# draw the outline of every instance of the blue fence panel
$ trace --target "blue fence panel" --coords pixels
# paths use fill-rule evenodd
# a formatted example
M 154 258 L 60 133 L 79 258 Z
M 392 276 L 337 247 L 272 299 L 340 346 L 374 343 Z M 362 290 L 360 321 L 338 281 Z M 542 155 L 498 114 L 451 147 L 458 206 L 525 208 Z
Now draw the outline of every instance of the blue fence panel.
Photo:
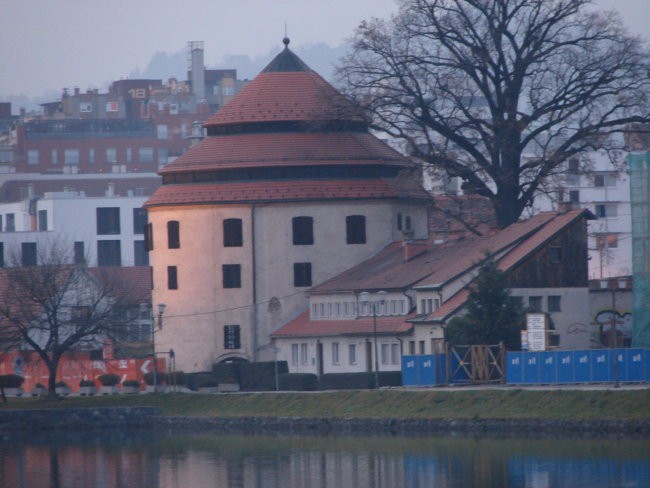
M 574 352 L 574 379 L 576 383 L 587 383 L 592 381 L 591 354 L 592 351 L 580 350 Z
M 646 349 L 648 350 L 645 350 L 645 381 L 649 381 L 650 383 L 650 349 Z
M 606 382 L 614 380 L 613 367 L 613 353 L 609 350 L 596 350 L 592 351 L 589 351 L 590 355 L 591 371 L 591 377 L 590 381 L 595 382 Z
M 416 356 L 417 360 L 417 368 L 419 380 L 419 385 L 436 385 L 436 374 L 434 356 L 430 355 L 420 355 Z
M 553 383 L 557 383 L 557 371 L 556 352 L 539 352 L 539 381 L 546 384 Z
M 633 382 L 637 382 L 646 381 L 645 371 L 646 367 L 644 350 L 640 349 L 622 349 L 623 358 L 624 365 L 623 372 L 620 377 L 620 381 Z
M 519 384 L 523 382 L 523 352 L 506 352 L 506 383 L 511 384 Z
M 404 386 L 415 386 L 419 384 L 417 369 L 416 356 L 407 355 L 402 357 L 402 381 Z
M 575 351 L 557 351 L 557 383 L 575 383 L 575 372 L 574 368 L 575 360 Z
M 540 361 L 539 354 L 535 352 L 526 352 L 523 356 L 524 363 L 523 366 L 523 383 L 534 384 L 539 382 L 539 365 Z

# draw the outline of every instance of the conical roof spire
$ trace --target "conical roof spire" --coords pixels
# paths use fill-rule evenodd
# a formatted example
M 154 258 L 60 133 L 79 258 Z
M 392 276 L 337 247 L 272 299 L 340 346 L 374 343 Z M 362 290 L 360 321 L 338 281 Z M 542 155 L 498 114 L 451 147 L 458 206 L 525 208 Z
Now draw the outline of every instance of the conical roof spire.
M 279 72 L 308 72 L 312 71 L 301 59 L 290 50 L 288 46 L 290 42 L 289 37 L 284 37 L 282 41 L 285 47 L 262 71 L 261 73 Z

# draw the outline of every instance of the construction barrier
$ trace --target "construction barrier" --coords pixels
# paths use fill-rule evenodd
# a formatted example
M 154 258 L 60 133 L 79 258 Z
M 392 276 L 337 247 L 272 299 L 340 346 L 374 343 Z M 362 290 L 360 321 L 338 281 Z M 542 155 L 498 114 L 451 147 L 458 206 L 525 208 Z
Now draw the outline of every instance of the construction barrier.
M 645 382 L 650 381 L 650 350 L 642 349 L 602 349 L 596 350 L 525 352 L 506 352 L 506 383 L 511 384 L 550 384 L 618 382 Z
M 153 358 L 92 360 L 88 353 L 75 352 L 63 356 L 60 361 L 57 373 L 57 381 L 63 381 L 69 386 L 72 392 L 78 392 L 80 380 L 94 380 L 97 387 L 101 386 L 97 378 L 102 375 L 108 373 L 117 374 L 122 382 L 126 380 L 135 380 L 142 383 L 146 373 L 153 372 Z M 16 374 L 25 378 L 22 387 L 25 392 L 29 391 L 39 383 L 47 387 L 49 375 L 46 365 L 35 352 L 5 352 L 0 357 L 0 374 Z M 157 358 L 158 370 L 162 372 L 166 371 L 166 362 L 164 358 Z
M 403 386 L 430 386 L 444 384 L 446 381 L 446 355 L 441 354 L 435 355 L 407 355 L 402 357 Z

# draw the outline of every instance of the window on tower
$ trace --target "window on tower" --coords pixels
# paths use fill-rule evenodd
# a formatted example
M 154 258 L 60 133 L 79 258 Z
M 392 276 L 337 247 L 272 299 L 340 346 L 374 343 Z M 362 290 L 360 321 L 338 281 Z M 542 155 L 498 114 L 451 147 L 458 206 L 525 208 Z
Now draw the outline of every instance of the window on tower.
M 366 220 L 365 216 L 359 215 L 346 216 L 346 240 L 347 244 L 366 244 Z
M 313 217 L 301 216 L 292 218 L 293 242 L 294 245 L 311 245 L 314 243 L 313 230 Z
M 223 243 L 224 247 L 241 247 L 243 244 L 242 219 L 231 218 L 233 219 L 225 219 L 223 222 Z

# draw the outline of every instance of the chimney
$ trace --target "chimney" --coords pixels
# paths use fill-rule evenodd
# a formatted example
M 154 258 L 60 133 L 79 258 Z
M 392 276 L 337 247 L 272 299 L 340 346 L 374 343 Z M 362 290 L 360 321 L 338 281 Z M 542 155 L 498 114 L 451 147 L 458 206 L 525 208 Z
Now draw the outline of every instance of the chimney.
M 416 243 L 411 239 L 406 239 L 402 241 L 403 257 L 403 262 L 405 263 L 426 252 L 427 250 L 427 246 L 426 242 L 421 241 Z
M 115 195 L 115 184 L 113 183 L 108 183 L 108 188 L 106 192 L 106 196 L 109 197 L 114 197 Z

